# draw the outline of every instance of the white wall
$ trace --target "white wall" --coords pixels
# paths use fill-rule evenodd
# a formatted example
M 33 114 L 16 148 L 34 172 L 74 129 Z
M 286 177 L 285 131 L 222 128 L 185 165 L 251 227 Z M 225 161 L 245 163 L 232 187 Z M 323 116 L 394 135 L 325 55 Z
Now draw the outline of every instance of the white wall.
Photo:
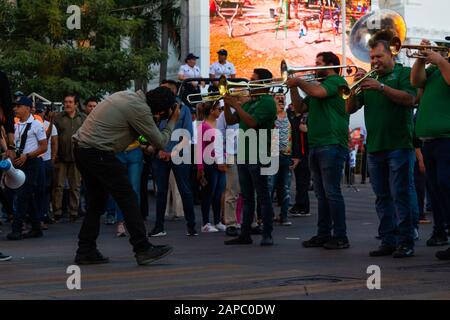
M 200 58 L 197 62 L 199 66 L 203 77 L 209 77 L 210 49 L 210 33 L 209 0 L 189 0 L 189 51 L 200 57 Z M 184 57 L 182 57 L 182 58 L 184 62 Z

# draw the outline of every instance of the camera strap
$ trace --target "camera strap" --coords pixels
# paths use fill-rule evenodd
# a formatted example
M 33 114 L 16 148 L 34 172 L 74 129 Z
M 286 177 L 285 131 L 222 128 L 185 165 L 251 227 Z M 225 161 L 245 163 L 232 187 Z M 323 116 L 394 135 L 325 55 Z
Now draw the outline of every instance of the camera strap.
M 22 154 L 24 150 L 28 134 L 29 129 L 30 130 L 32 123 L 27 123 L 27 125 L 21 137 L 20 142 L 19 150 L 18 151 L 19 155 L 23 155 Z

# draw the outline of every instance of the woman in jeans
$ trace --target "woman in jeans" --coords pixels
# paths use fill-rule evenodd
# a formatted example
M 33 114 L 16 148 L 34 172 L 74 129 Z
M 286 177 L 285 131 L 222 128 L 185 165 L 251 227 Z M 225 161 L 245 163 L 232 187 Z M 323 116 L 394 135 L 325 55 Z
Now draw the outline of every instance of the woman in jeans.
M 140 202 L 140 192 L 141 178 L 143 167 L 143 153 L 138 142 L 132 144 L 124 151 L 116 154 L 116 157 L 127 167 L 128 173 L 128 178 L 137 197 L 139 204 Z M 120 209 L 116 204 L 117 237 L 125 237 L 126 235 L 124 220 L 123 214 Z
M 217 150 L 218 144 L 223 139 L 217 139 L 216 122 L 223 108 L 220 105 L 220 101 L 210 102 L 199 105 L 198 109 L 200 119 L 203 119 L 202 123 L 198 125 L 198 136 L 203 138 L 198 140 L 199 151 L 200 153 L 198 159 L 202 159 L 202 163 L 198 164 L 197 178 L 202 186 L 202 198 L 201 207 L 203 219 L 203 223 L 202 232 L 212 232 L 225 231 L 226 227 L 221 221 L 221 196 L 225 188 L 225 171 L 226 166 L 220 159 L 222 151 Z M 207 151 L 206 156 L 210 156 L 214 157 L 214 163 L 209 164 L 205 160 L 204 151 L 209 145 L 216 143 L 211 153 Z M 209 213 L 211 205 L 212 205 L 214 217 L 214 226 L 210 224 Z

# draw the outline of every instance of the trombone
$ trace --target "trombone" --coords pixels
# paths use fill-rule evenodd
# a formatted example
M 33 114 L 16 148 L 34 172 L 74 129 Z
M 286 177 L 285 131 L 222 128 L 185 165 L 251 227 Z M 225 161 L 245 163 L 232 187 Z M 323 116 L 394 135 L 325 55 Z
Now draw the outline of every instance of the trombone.
M 368 72 L 360 79 L 354 83 L 350 86 L 344 85 L 339 87 L 338 89 L 338 93 L 344 100 L 348 100 L 350 98 L 355 95 L 357 95 L 362 92 L 361 86 L 362 82 L 368 78 L 371 78 L 378 79 L 377 71 L 377 67 L 375 65 L 375 68 Z
M 281 63 L 281 72 L 283 80 L 286 81 L 289 77 L 293 77 L 296 73 L 303 73 L 299 78 L 309 82 L 323 80 L 323 78 L 317 77 L 316 72 L 318 71 L 332 69 L 340 69 L 340 74 L 344 77 L 353 77 L 357 72 L 359 68 L 355 65 L 348 65 L 326 66 L 300 67 L 295 67 L 288 65 L 284 59 Z M 346 74 L 342 75 L 345 69 Z
M 191 94 L 187 96 L 188 103 L 197 103 L 200 97 L 202 102 L 214 102 L 221 99 L 226 95 L 237 96 L 252 96 L 261 95 L 267 93 L 251 93 L 254 91 L 264 89 L 269 89 L 279 87 L 284 89 L 287 88 L 283 81 L 279 79 L 266 79 L 250 81 L 231 81 L 227 80 L 226 76 L 222 75 L 219 80 L 218 89 L 219 91 L 206 94 L 201 93 Z
M 394 37 L 390 42 L 390 48 L 392 55 L 396 56 L 400 53 L 402 49 L 406 49 L 406 56 L 409 58 L 424 59 L 428 57 L 424 52 L 427 50 L 431 50 L 445 54 L 450 58 L 450 48 L 445 46 L 420 45 L 406 45 L 402 44 L 400 37 Z

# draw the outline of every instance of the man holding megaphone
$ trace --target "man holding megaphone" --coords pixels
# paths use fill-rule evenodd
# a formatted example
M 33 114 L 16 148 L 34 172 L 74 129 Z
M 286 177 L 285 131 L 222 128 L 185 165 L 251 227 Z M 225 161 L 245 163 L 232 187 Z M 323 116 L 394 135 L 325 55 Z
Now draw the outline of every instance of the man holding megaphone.
M 22 170 L 25 175 L 25 182 L 16 190 L 17 200 L 17 205 L 12 225 L 12 232 L 7 236 L 8 240 L 20 240 L 24 238 L 37 238 L 43 235 L 40 224 L 40 219 L 37 206 L 38 176 L 39 169 L 42 159 L 38 156 L 46 152 L 47 148 L 47 142 L 45 129 L 42 123 L 35 119 L 31 113 L 31 109 L 33 105 L 32 100 L 24 96 L 20 96 L 13 103 L 13 109 L 18 120 L 15 126 L 14 136 L 16 157 L 12 162 L 15 168 Z M 28 212 L 32 226 L 31 230 L 22 235 L 23 219 Z

